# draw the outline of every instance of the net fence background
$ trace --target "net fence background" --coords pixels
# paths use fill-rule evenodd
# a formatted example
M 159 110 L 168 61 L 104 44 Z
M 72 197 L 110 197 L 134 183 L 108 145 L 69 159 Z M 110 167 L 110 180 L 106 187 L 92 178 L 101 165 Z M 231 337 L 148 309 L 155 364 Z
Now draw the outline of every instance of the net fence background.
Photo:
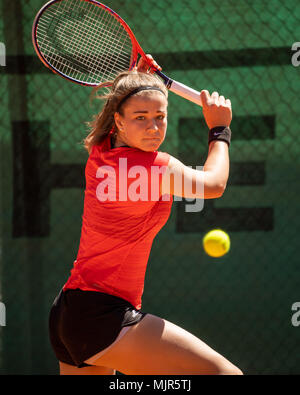
M 132 28 L 143 48 L 152 54 L 168 75 L 199 90 L 218 91 L 232 100 L 234 118 L 232 123 L 231 172 L 226 191 L 221 199 L 206 201 L 202 213 L 185 213 L 186 202 L 174 202 L 170 219 L 154 241 L 147 270 L 143 300 L 143 310 L 162 317 L 192 332 L 249 374 L 300 374 L 300 327 L 292 325 L 292 304 L 300 301 L 299 248 L 300 214 L 300 125 L 300 68 L 292 65 L 292 43 L 300 41 L 300 4 L 298 0 L 210 1 L 190 0 L 107 0 L 107 4 L 124 18 Z M 46 1 L 42 0 L 13 1 L 0 0 L 0 41 L 6 44 L 6 67 L 0 67 L 1 177 L 0 300 L 6 306 L 6 326 L 0 327 L 0 372 L 6 374 L 57 374 L 58 365 L 48 341 L 48 313 L 53 300 L 68 276 L 78 249 L 84 193 L 84 168 L 87 156 L 80 143 L 86 132 L 85 124 L 100 107 L 89 105 L 90 88 L 78 86 L 54 75 L 41 64 L 34 52 L 31 40 L 31 28 L 35 14 Z M 207 132 L 200 108 L 170 93 L 168 135 L 161 149 L 177 157 L 188 165 L 203 165 L 207 152 Z M 224 258 L 214 259 L 205 255 L 202 246 L 202 235 L 214 228 L 223 228 L 231 236 L 231 250 Z

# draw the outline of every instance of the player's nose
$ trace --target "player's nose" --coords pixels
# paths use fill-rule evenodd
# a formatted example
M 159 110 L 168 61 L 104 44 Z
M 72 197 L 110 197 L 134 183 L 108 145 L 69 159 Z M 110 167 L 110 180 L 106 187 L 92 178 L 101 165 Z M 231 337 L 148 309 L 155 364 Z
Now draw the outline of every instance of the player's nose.
M 159 130 L 157 123 L 155 119 L 151 120 L 150 120 L 147 126 L 148 131 L 151 131 L 158 132 Z

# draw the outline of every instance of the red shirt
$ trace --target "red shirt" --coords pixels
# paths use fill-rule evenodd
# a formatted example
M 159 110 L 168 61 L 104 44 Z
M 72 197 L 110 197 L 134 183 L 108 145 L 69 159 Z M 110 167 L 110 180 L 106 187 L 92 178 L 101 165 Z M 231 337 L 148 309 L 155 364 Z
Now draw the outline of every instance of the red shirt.
M 169 217 L 173 200 L 171 195 L 160 195 L 159 188 L 161 178 L 170 158 L 169 154 L 157 151 L 147 152 L 133 148 L 122 147 L 111 149 L 110 135 L 100 145 L 94 146 L 88 159 L 85 172 L 86 180 L 86 186 L 81 236 L 79 250 L 70 276 L 63 289 L 74 289 L 79 288 L 83 290 L 98 291 L 117 296 L 129 301 L 135 308 L 140 309 L 147 263 L 154 238 L 166 222 Z

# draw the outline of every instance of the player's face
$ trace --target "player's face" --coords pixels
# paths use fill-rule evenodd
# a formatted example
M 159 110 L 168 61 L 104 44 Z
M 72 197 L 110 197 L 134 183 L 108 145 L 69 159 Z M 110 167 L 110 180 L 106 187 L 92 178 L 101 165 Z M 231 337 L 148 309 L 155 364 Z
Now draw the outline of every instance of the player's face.
M 115 113 L 115 120 L 119 131 L 117 137 L 115 145 L 116 147 L 126 145 L 146 151 L 156 151 L 165 139 L 167 124 L 167 99 L 161 92 L 154 92 L 143 96 L 133 96 L 123 105 L 123 114 Z

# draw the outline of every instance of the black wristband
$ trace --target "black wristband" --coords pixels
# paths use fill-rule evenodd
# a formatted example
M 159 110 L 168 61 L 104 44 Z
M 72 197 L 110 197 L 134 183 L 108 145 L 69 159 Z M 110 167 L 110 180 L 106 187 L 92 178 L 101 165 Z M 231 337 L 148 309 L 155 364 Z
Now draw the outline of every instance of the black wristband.
M 226 142 L 230 147 L 231 137 L 231 131 L 229 127 L 225 127 L 222 126 L 218 127 L 217 127 L 210 129 L 209 134 L 208 143 L 211 144 L 209 143 L 216 140 L 218 141 L 222 141 Z

